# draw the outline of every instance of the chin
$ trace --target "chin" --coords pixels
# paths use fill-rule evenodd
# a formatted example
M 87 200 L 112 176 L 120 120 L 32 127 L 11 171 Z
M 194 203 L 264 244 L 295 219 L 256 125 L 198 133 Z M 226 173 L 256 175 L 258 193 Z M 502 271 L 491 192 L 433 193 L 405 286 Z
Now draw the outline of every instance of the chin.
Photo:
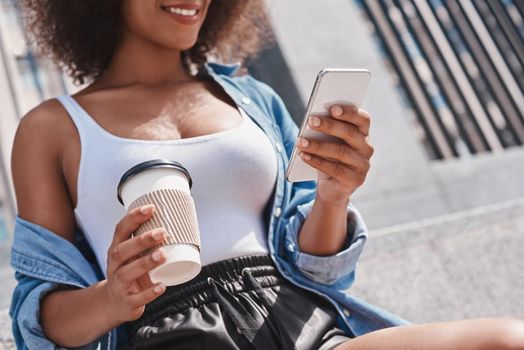
M 197 40 L 197 35 L 193 38 L 189 39 L 186 37 L 182 39 L 174 38 L 169 39 L 159 43 L 162 46 L 173 50 L 184 51 L 188 50 L 194 46 L 196 44 Z

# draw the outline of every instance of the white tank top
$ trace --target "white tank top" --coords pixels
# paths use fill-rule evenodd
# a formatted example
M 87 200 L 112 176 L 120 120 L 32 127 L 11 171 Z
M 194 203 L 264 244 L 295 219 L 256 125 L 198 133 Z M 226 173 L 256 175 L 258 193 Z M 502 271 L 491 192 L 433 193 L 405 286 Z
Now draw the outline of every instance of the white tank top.
M 82 229 L 96 256 L 102 271 L 106 273 L 107 252 L 113 237 L 115 226 L 125 214 L 125 210 L 117 198 L 117 185 L 123 173 L 136 164 L 149 160 L 162 158 L 177 161 L 187 168 L 193 180 L 192 194 L 195 204 L 201 237 L 201 260 L 203 265 L 242 255 L 267 253 L 267 229 L 264 219 L 264 209 L 272 195 L 277 173 L 277 156 L 268 137 L 241 108 L 242 121 L 240 126 L 216 133 L 177 140 L 140 140 L 124 138 L 112 134 L 105 130 L 69 95 L 63 95 L 57 98 L 66 109 L 78 130 L 81 144 L 81 152 L 77 184 L 77 204 L 74 211 L 78 226 Z

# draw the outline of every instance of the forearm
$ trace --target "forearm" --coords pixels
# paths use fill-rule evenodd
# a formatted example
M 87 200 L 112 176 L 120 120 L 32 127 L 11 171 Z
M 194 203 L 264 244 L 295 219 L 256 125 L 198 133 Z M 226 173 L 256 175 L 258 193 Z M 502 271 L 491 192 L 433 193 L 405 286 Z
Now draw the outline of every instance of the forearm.
M 322 256 L 333 255 L 340 251 L 343 247 L 346 240 L 347 230 L 347 207 L 349 203 L 349 198 L 345 201 L 335 204 L 325 202 L 317 195 L 311 211 L 305 221 L 299 234 L 298 241 L 301 251 L 313 255 Z
M 85 345 L 91 342 L 120 324 L 111 314 L 108 309 L 108 300 L 105 288 L 106 280 L 86 288 L 71 290 L 59 290 L 50 293 L 44 297 L 41 303 L 41 321 L 42 327 L 47 337 L 55 343 L 63 347 L 77 347 Z

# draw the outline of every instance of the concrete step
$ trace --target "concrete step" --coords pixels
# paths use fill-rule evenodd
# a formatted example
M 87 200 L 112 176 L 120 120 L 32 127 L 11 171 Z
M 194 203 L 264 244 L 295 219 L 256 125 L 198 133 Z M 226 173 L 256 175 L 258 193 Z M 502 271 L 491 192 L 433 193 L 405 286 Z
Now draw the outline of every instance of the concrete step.
M 12 350 L 16 349 L 14 341 L 12 337 L 11 326 L 11 321 L 7 309 L 3 310 L 0 310 L 0 350 Z
M 15 281 L 12 270 L 9 266 L 10 252 L 10 244 L 7 244 L 7 240 L 0 243 L 0 281 L 2 281 L 2 286 L 0 289 L 0 350 L 8 350 L 15 349 L 15 345 L 12 338 L 11 325 L 11 320 L 8 314 L 8 308 L 10 304 L 11 296 L 15 285 Z
M 2 281 L 2 286 L 0 289 L 0 310 L 2 310 L 9 307 L 10 303 L 11 295 L 16 282 L 14 278 L 14 272 L 9 265 L 10 259 L 10 248 L 11 244 L 6 241 L 2 241 L 4 242 L 0 242 L 0 281 Z
M 483 317 L 524 317 L 524 198 L 435 218 L 370 232 L 370 237 L 358 267 L 356 283 L 348 292 L 416 323 Z

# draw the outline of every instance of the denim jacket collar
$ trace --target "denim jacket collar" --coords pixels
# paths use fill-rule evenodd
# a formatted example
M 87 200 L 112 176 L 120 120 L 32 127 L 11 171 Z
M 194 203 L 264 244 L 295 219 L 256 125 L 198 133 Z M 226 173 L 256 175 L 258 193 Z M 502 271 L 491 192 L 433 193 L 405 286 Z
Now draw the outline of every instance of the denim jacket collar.
M 214 62 L 208 62 L 204 65 L 208 73 L 211 71 L 219 75 L 229 76 L 230 77 L 235 75 L 240 68 L 241 67 L 241 63 L 239 62 L 227 64 L 220 63 Z

